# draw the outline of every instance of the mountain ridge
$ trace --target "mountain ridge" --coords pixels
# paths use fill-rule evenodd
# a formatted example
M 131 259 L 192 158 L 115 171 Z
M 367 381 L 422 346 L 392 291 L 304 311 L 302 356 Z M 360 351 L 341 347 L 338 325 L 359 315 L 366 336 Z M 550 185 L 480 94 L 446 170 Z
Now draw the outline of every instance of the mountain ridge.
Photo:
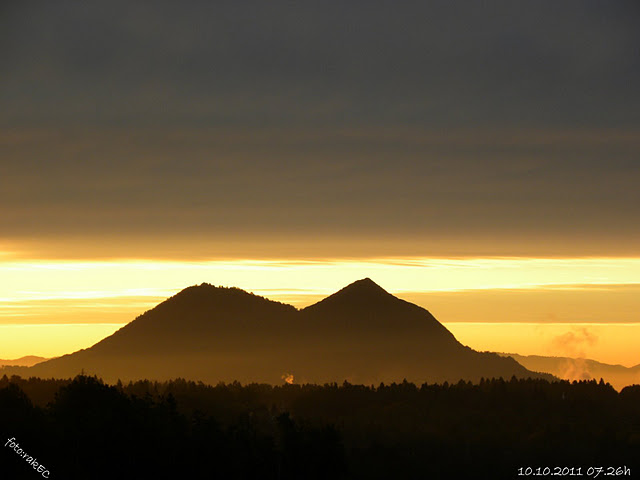
M 28 355 L 15 359 L 0 359 L 0 367 L 5 366 L 31 366 L 44 361 L 48 360 L 49 358 L 32 355 Z
M 294 375 L 297 381 L 318 383 L 347 380 L 362 383 L 402 380 L 442 382 L 497 377 L 551 377 L 529 371 L 510 358 L 502 358 L 495 354 L 477 352 L 459 343 L 452 334 L 425 309 L 395 297 L 367 277 L 356 281 L 313 305 L 300 310 L 292 306 L 250 293 L 235 287 L 218 287 L 205 283 L 188 287 L 144 313 L 114 333 L 90 347 L 22 370 L 24 374 L 35 376 L 73 376 L 81 371 L 99 375 L 107 380 L 148 378 L 161 380 L 178 377 L 211 382 L 232 381 L 279 383 L 284 375 Z
M 603 379 L 612 385 L 615 389 L 620 390 L 626 386 L 640 383 L 640 364 L 630 367 L 617 364 L 608 364 L 591 359 L 556 356 L 522 355 L 511 353 L 498 353 L 502 356 L 509 356 L 525 367 L 532 370 L 549 373 L 559 378 L 570 381 L 581 380 Z

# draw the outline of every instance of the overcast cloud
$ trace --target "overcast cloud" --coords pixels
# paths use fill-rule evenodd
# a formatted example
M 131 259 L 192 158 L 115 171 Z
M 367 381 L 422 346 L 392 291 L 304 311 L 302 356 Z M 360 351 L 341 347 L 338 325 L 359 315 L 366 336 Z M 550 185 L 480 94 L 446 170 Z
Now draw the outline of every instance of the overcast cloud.
M 640 9 L 636 1 L 444 2 L 130 2 L 15 2 L 0 6 L 0 142 L 2 238 L 7 240 L 45 236 L 194 234 L 215 235 L 280 233 L 374 238 L 377 233 L 421 240 L 432 236 L 473 239 L 473 235 L 499 239 L 530 236 L 592 241 L 593 253 L 616 254 L 611 245 L 640 241 L 640 137 Z

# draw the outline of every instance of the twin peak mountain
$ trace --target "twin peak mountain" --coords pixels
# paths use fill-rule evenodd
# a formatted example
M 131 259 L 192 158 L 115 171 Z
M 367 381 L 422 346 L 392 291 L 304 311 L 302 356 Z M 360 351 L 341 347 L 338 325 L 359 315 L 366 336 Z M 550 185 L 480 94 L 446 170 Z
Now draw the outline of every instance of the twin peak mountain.
M 366 384 L 407 380 L 418 383 L 468 380 L 477 381 L 482 377 L 551 378 L 547 375 L 530 372 L 511 358 L 475 351 L 459 343 L 452 334 L 425 309 L 391 295 L 367 277 L 355 282 L 319 302 L 301 310 L 234 288 L 217 287 L 207 284 L 189 287 L 153 308 L 90 348 L 41 363 L 29 368 L 7 367 L 20 375 L 63 378 L 75 376 L 81 371 L 99 376 L 107 381 L 140 379 L 144 378 L 162 380 L 178 377 L 212 383 L 227 381 L 281 383 L 284 378 L 306 383 L 349 382 Z

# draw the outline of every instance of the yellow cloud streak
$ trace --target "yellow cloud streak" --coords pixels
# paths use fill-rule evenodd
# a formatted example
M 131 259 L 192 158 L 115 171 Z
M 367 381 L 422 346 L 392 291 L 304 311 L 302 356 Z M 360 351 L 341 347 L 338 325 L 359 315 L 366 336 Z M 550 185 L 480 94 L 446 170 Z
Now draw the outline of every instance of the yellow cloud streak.
M 375 258 L 363 260 L 328 259 L 323 261 L 253 260 L 234 260 L 190 262 L 142 260 L 110 261 L 34 261 L 22 260 L 0 261 L 0 268 L 4 277 L 8 279 L 0 284 L 0 301 L 56 299 L 78 299 L 141 296 L 161 297 L 170 295 L 189 285 L 206 282 L 218 285 L 235 286 L 252 291 L 291 296 L 301 293 L 298 289 L 303 286 L 306 294 L 326 295 L 357 279 L 369 276 L 391 292 L 436 292 L 499 289 L 522 289 L 552 287 L 578 288 L 582 286 L 640 284 L 640 258 L 511 258 Z

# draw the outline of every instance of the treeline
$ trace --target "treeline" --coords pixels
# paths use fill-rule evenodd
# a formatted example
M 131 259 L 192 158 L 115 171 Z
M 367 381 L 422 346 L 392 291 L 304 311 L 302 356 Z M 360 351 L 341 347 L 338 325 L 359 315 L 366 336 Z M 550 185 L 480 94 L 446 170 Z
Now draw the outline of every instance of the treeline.
M 345 384 L 307 385 L 221 384 L 214 386 L 183 380 L 164 382 L 140 381 L 110 386 L 93 377 L 79 376 L 72 380 L 5 378 L 0 378 L 0 429 L 3 445 L 12 437 L 28 455 L 34 457 L 50 471 L 51 478 L 119 478 L 123 479 L 162 478 L 297 479 L 386 478 L 517 478 L 518 467 L 582 467 L 585 474 L 588 467 L 626 466 L 638 475 L 635 463 L 640 446 L 640 386 L 627 387 L 619 393 L 603 381 L 549 382 L 541 380 L 484 380 L 477 384 L 465 383 L 417 386 L 411 383 L 371 386 Z M 0 478 L 19 478 L 39 474 L 9 445 L 1 448 Z

